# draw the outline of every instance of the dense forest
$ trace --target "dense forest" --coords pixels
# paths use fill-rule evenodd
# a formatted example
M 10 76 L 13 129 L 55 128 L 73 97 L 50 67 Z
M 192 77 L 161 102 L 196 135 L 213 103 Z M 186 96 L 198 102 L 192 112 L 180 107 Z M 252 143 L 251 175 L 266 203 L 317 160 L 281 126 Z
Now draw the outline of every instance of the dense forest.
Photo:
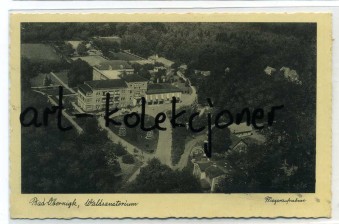
M 121 37 L 120 49 L 127 50 L 142 56 L 147 57 L 153 54 L 158 54 L 172 60 L 178 64 L 184 63 L 189 66 L 186 74 L 198 91 L 198 102 L 205 105 L 207 96 L 212 99 L 214 106 L 212 111 L 216 112 L 226 108 L 234 112 L 246 108 L 250 109 L 259 108 L 268 109 L 273 106 L 284 105 L 284 109 L 277 116 L 277 122 L 269 128 L 262 130 L 267 140 L 264 145 L 258 147 L 252 146 L 253 150 L 245 152 L 230 152 L 226 156 L 229 165 L 229 173 L 223 184 L 221 192 L 314 192 L 315 188 L 316 96 L 316 24 L 306 23 L 174 23 L 23 23 L 21 39 L 23 43 L 58 43 L 68 40 L 83 40 L 88 41 L 97 36 L 117 36 Z M 300 82 L 299 85 L 284 78 L 283 74 L 279 69 L 285 67 L 295 70 L 298 74 Z M 196 75 L 195 70 L 211 71 L 211 75 L 206 77 Z M 271 75 L 265 74 L 264 69 L 268 66 L 275 68 L 277 72 Z M 103 47 L 117 52 L 117 44 Z M 179 158 L 177 155 L 173 162 L 177 162 Z M 153 166 L 160 166 L 155 161 Z M 130 191 L 138 191 L 131 188 Z M 159 193 L 163 191 L 156 189 Z
M 121 171 L 120 166 L 114 154 L 121 146 L 112 143 L 106 138 L 107 134 L 103 131 L 99 130 L 96 120 L 90 120 L 84 124 L 84 133 L 80 135 L 73 129 L 69 131 L 60 131 L 57 126 L 56 121 L 56 115 L 50 115 L 48 126 L 34 127 L 22 127 L 22 146 L 21 150 L 22 162 L 22 193 L 86 193 L 115 192 L 121 180 L 115 175 Z M 37 118 L 41 123 L 43 111 L 46 107 L 50 108 L 51 106 L 48 102 L 46 97 L 36 92 L 26 91 L 22 98 L 23 108 L 35 106 L 40 114 Z M 69 126 L 68 120 L 63 119 L 63 126 Z M 25 119 L 29 120 L 28 115 Z

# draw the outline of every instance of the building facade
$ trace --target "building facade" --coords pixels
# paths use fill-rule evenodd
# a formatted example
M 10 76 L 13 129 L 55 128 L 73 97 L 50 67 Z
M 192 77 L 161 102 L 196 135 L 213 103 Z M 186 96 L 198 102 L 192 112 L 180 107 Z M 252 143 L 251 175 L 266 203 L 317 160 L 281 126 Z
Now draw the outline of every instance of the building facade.
M 106 106 L 106 94 L 110 92 L 110 100 L 109 102 L 110 108 L 116 107 L 120 108 L 133 107 L 141 104 L 141 98 L 145 97 L 146 101 L 149 105 L 156 104 L 171 103 L 172 97 L 176 97 L 178 104 L 181 100 L 181 90 L 176 87 L 169 84 L 148 84 L 148 80 L 138 75 L 132 74 L 134 75 L 123 75 L 118 78 L 120 79 L 95 80 L 86 82 L 78 87 L 78 104 L 81 109 L 86 112 L 96 112 L 104 110 Z
M 95 80 L 87 82 L 79 86 L 78 91 L 78 104 L 80 108 L 86 112 L 92 112 L 104 110 L 106 107 L 106 94 L 110 92 L 110 97 L 109 102 L 110 108 L 118 107 L 119 108 L 124 108 L 133 103 L 130 100 L 129 93 L 127 90 L 127 86 L 125 82 L 119 78 L 115 80 Z
M 129 99 L 132 103 L 133 106 L 140 105 L 141 103 L 141 98 L 145 96 L 148 86 L 148 80 L 138 75 L 131 75 L 125 74 L 127 75 L 122 75 L 121 78 L 126 82 L 129 93 Z
M 172 97 L 176 97 L 176 102 L 179 103 L 181 102 L 182 92 L 180 89 L 172 85 L 163 83 L 164 84 L 149 84 L 149 86 L 146 92 L 145 98 L 147 103 L 150 105 L 160 104 L 171 103 L 172 99 Z

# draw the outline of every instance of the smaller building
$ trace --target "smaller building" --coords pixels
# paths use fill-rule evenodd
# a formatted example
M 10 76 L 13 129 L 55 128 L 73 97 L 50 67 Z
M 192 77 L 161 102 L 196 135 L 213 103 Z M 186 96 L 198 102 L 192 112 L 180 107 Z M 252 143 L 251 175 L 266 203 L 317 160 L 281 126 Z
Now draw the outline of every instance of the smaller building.
M 195 75 L 201 75 L 206 77 L 211 75 L 211 71 L 204 71 L 198 70 L 194 70 Z
M 246 124 L 248 123 L 244 122 L 243 123 L 237 124 L 233 124 L 229 126 L 228 127 L 231 133 L 237 136 L 238 137 L 244 137 L 252 135 L 253 130 L 252 126 Z
M 231 145 L 229 146 L 229 150 L 246 151 L 248 146 L 248 142 L 246 140 L 236 136 L 237 135 L 235 135 L 231 133 L 230 137 L 231 141 Z M 227 154 L 227 149 L 226 152 Z
M 192 160 L 193 164 L 193 176 L 195 176 L 200 182 L 200 184 L 202 188 L 205 192 L 215 192 L 218 187 L 219 183 L 225 178 L 225 174 L 223 170 L 221 169 L 215 164 L 210 161 L 206 158 L 197 161 L 194 159 Z
M 209 183 L 211 187 L 210 191 L 213 192 L 215 192 L 219 186 L 221 180 L 225 178 L 225 174 L 218 166 L 214 165 L 213 165 L 209 167 L 208 167 L 205 172 L 206 174 L 206 179 L 208 183 Z
M 162 104 L 167 103 L 171 103 L 172 99 L 172 97 L 176 97 L 177 102 L 181 102 L 182 91 L 178 88 L 170 84 L 164 83 L 160 84 L 159 83 L 155 84 L 149 84 L 145 95 L 146 101 L 149 105 Z
M 185 72 L 188 68 L 189 67 L 185 64 L 181 64 L 178 68 L 180 71 Z
M 170 68 L 174 63 L 174 62 L 163 57 L 159 57 L 156 53 L 156 55 L 153 55 L 148 58 L 150 60 L 154 62 L 155 64 L 155 62 L 163 64 L 166 68 Z
M 185 83 L 179 82 L 174 82 L 176 83 L 172 83 L 172 85 L 178 88 L 182 91 L 183 94 L 191 94 L 192 92 L 192 88 Z
M 268 66 L 264 69 L 265 74 L 266 74 L 270 76 L 277 71 L 276 70 L 276 69 L 272 67 Z
M 200 180 L 201 179 L 206 179 L 206 172 L 205 172 L 207 168 L 211 166 L 213 163 L 209 161 L 210 160 L 206 158 L 198 161 L 193 161 L 194 168 L 193 169 L 193 175 Z
M 119 76 L 123 74 L 133 74 L 134 70 L 131 65 L 126 62 L 127 61 L 119 60 L 108 60 L 104 62 L 103 62 L 98 65 L 93 66 L 93 80 L 102 80 L 115 79 L 119 79 Z

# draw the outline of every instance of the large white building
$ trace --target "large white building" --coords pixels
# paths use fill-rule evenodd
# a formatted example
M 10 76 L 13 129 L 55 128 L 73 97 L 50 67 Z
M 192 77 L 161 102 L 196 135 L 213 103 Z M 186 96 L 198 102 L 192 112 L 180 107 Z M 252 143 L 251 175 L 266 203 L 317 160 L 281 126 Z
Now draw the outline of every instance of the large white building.
M 121 108 L 132 106 L 136 106 L 141 104 L 141 98 L 145 97 L 147 104 L 158 104 L 171 103 L 172 97 L 176 97 L 178 103 L 180 102 L 182 93 L 180 89 L 169 84 L 148 84 L 148 80 L 138 75 L 132 74 L 134 75 L 123 75 L 118 79 L 96 80 L 86 82 L 78 87 L 78 104 L 80 108 L 86 112 L 95 112 L 104 110 L 106 106 L 106 94 L 110 92 L 110 108 L 116 107 Z

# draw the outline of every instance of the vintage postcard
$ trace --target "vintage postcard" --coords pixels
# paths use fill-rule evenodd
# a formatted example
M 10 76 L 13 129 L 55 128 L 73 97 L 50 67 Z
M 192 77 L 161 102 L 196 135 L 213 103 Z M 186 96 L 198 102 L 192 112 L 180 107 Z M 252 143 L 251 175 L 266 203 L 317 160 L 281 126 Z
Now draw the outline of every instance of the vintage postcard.
M 331 63 L 332 29 L 331 14 L 319 13 L 269 14 L 265 13 L 201 14 L 36 14 L 12 13 L 10 39 L 10 139 L 11 218 L 175 218 L 260 217 L 331 217 Z

